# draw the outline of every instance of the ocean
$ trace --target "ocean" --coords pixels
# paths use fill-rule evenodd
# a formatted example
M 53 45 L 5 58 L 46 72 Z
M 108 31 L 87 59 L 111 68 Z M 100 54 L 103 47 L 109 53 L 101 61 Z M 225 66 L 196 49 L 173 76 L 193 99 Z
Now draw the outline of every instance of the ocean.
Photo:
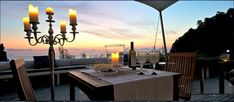
M 25 61 L 29 61 L 33 60 L 33 56 L 41 56 L 48 55 L 48 49 L 5 49 L 5 50 L 7 53 L 7 58 L 10 60 L 15 59 L 20 57 L 24 58 Z M 77 58 L 82 58 L 82 53 L 84 53 L 88 56 L 87 57 L 91 58 L 98 57 L 104 57 L 101 55 L 106 55 L 105 51 L 96 50 L 92 49 L 94 50 L 85 50 L 87 51 L 76 49 L 67 49 L 69 55 L 73 56 L 73 58 L 79 59 Z M 59 59 L 60 54 L 58 49 L 54 49 L 55 51 L 55 58 L 58 59 Z
M 31 61 L 33 60 L 33 56 L 47 56 L 48 54 L 48 49 L 5 49 L 5 50 L 7 53 L 7 58 L 10 60 L 15 59 L 20 57 L 24 58 L 25 61 Z M 85 52 L 86 58 L 91 58 L 106 57 L 106 52 L 105 48 L 100 50 L 98 49 L 92 49 L 84 50 L 76 48 L 73 48 L 69 49 L 65 49 L 68 51 L 68 55 L 74 56 L 72 57 L 77 59 L 82 58 L 82 54 L 84 54 Z M 58 48 L 54 48 L 55 53 L 55 57 L 56 59 L 60 59 L 60 53 Z M 152 49 L 148 48 L 144 48 L 143 50 L 150 51 Z M 124 49 L 124 53 L 128 53 L 129 49 Z M 141 50 L 143 49 L 135 49 L 137 50 Z M 162 53 L 165 53 L 163 52 L 159 51 Z

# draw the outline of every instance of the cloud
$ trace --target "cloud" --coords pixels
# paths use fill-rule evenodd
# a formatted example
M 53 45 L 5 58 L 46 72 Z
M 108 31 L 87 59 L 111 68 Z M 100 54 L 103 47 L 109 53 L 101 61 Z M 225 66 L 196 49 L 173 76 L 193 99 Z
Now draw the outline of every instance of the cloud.
M 142 14 L 137 13 L 137 14 L 133 13 L 133 15 L 129 14 L 125 14 L 126 12 L 127 11 L 123 11 L 125 6 L 121 6 L 126 3 L 122 3 L 119 1 L 114 1 L 112 2 L 106 1 L 55 1 L 30 1 L 26 2 L 23 2 L 24 5 L 19 6 L 14 9 L 19 10 L 16 8 L 24 8 L 23 10 L 27 15 L 27 5 L 30 3 L 34 5 L 38 5 L 40 10 L 40 16 L 41 24 L 39 25 L 43 25 L 43 19 L 47 19 L 47 16 L 42 12 L 44 12 L 44 8 L 49 7 L 50 7 L 54 8 L 55 12 L 54 19 L 55 17 L 56 22 L 54 26 L 59 27 L 58 19 L 59 20 L 63 19 L 68 20 L 70 19 L 67 17 L 68 11 L 67 13 L 68 9 L 72 8 L 77 10 L 78 17 L 77 19 L 78 23 L 77 27 L 80 33 L 87 33 L 100 37 L 113 39 L 120 40 L 143 39 L 153 38 L 156 30 L 156 21 L 149 19 L 144 16 L 138 16 Z M 41 30 L 44 27 L 40 27 Z M 47 27 L 43 29 L 47 29 Z M 126 9 L 129 10 L 131 9 Z M 124 14 L 122 13 L 125 12 Z
M 88 20 L 87 20 L 81 19 L 83 20 L 79 20 L 79 23 L 87 25 L 93 25 L 94 23 Z
M 133 36 L 126 33 L 118 33 L 114 31 L 99 30 L 95 31 L 91 30 L 80 30 L 80 33 L 84 32 L 82 33 L 87 33 L 101 37 L 107 38 L 121 40 L 119 39 L 126 40 L 137 38 L 141 38 L 142 36 L 141 35 L 137 36 Z M 136 33 L 135 35 L 137 35 Z
M 88 15 L 89 14 L 79 14 L 82 15 L 82 18 L 79 19 L 79 23 L 80 29 L 81 32 L 85 32 L 91 34 L 96 35 L 100 37 L 115 39 L 129 39 L 142 37 L 139 32 L 135 32 L 137 31 L 132 29 L 134 29 L 140 28 L 133 25 L 130 25 L 126 22 L 117 17 L 111 17 L 107 15 L 110 15 L 110 12 L 106 12 L 100 14 L 96 13 Z
M 134 20 L 135 21 L 131 20 L 133 21 L 128 21 L 127 24 L 129 25 L 133 25 L 133 26 L 137 25 L 142 26 L 156 26 L 156 23 L 147 21 L 148 22 L 143 22 L 139 20 L 138 21 Z
M 125 28 L 126 29 L 113 27 L 108 29 L 110 31 L 112 31 L 120 34 L 124 34 L 132 32 L 130 30 Z
M 77 9 L 78 19 L 79 26 L 78 24 L 78 26 L 80 31 L 99 36 L 100 37 L 115 39 L 127 39 L 138 38 L 142 37 L 141 33 L 138 32 L 134 29 L 143 28 L 142 26 L 149 26 L 153 24 L 150 22 L 139 21 L 139 19 L 136 19 L 131 21 L 127 21 L 121 14 L 122 11 L 118 9 L 118 5 L 114 5 L 112 4 L 119 3 L 119 1 L 112 2 L 104 1 L 97 1 L 99 2 L 91 1 L 93 2 L 87 1 L 61 1 L 57 2 L 53 1 L 38 1 L 33 4 L 35 5 L 39 5 L 41 8 L 45 8 L 49 6 L 55 9 L 56 14 L 55 18 L 62 19 L 67 19 L 67 15 L 62 14 L 58 14 L 64 12 L 64 10 L 67 10 L 71 8 L 76 9 Z

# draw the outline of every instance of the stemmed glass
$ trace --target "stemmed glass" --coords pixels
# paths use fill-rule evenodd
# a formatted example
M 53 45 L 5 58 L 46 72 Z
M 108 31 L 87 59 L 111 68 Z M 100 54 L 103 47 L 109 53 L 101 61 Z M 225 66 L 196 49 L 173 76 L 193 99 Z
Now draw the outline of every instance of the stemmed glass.
M 145 75 L 144 74 L 142 70 L 143 66 L 147 59 L 147 53 L 144 51 L 137 51 L 136 55 L 136 59 L 138 63 L 139 62 L 141 68 L 139 73 L 137 74 L 141 75 Z
M 153 65 L 153 70 L 152 68 L 153 73 L 152 71 L 151 75 L 158 75 L 156 74 L 158 73 L 154 72 L 155 66 L 156 68 L 156 63 L 160 62 L 159 61 L 159 57 L 160 57 L 159 51 L 153 50 L 149 52 L 149 60 Z

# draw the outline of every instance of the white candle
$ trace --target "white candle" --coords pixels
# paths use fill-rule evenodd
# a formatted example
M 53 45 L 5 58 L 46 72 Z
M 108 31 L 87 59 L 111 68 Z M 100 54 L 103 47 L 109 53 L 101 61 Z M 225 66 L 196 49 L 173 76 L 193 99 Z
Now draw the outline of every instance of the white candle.
M 53 14 L 54 12 L 54 11 L 51 7 L 47 7 L 46 10 L 46 14 Z
M 30 4 L 29 7 L 29 16 L 30 22 L 38 22 L 38 6 L 34 7 L 34 6 Z
M 66 22 L 64 21 L 60 21 L 60 27 L 61 33 L 66 33 Z
M 69 8 L 69 12 L 70 24 L 77 24 L 76 18 L 77 14 L 76 15 L 76 10 L 70 9 Z
M 24 28 L 25 32 L 27 30 L 31 30 L 31 27 L 29 21 L 29 17 L 25 17 L 23 18 Z

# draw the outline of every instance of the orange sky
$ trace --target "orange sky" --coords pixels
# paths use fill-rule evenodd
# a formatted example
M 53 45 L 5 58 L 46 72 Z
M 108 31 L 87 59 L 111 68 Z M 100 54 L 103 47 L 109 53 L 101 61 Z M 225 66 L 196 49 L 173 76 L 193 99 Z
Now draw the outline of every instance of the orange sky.
M 58 34 L 60 31 L 59 24 L 60 20 L 64 20 L 69 22 L 68 11 L 69 7 L 77 10 L 78 17 L 77 18 L 78 24 L 77 29 L 79 33 L 76 37 L 75 41 L 71 43 L 65 43 L 64 48 L 76 48 L 84 50 L 87 49 L 104 49 L 104 46 L 110 44 L 125 44 L 128 49 L 131 41 L 134 41 L 135 45 L 135 48 L 153 48 L 155 35 L 157 26 L 158 15 L 158 11 L 138 2 L 134 1 L 101 1 L 92 1 L 88 2 L 84 1 L 64 1 L 60 2 L 56 1 L 9 1 L 1 1 L 1 43 L 4 43 L 6 49 L 40 49 L 44 48 L 47 49 L 49 45 L 39 44 L 35 46 L 30 46 L 25 38 L 26 34 L 23 30 L 23 25 L 22 18 L 28 15 L 28 5 L 32 4 L 39 7 L 39 17 L 40 23 L 37 29 L 43 33 L 37 35 L 40 36 L 44 34 L 48 34 L 48 25 L 45 21 L 47 17 L 44 10 L 49 6 L 53 8 L 55 12 L 54 19 L 56 21 L 53 25 L 54 34 Z M 229 8 L 234 6 L 232 1 L 219 1 L 214 2 L 202 1 L 179 1 L 163 11 L 163 15 L 164 25 L 167 47 L 170 49 L 174 41 L 184 34 L 188 29 L 197 27 L 196 22 L 198 20 L 202 20 L 206 17 L 210 17 L 216 14 L 217 11 L 225 11 Z M 159 26 L 156 48 L 162 48 L 163 46 L 161 31 L 161 27 Z M 70 32 L 71 27 L 67 24 L 67 32 Z M 71 37 L 69 33 L 65 34 L 71 39 Z M 54 47 L 57 48 L 58 44 Z

